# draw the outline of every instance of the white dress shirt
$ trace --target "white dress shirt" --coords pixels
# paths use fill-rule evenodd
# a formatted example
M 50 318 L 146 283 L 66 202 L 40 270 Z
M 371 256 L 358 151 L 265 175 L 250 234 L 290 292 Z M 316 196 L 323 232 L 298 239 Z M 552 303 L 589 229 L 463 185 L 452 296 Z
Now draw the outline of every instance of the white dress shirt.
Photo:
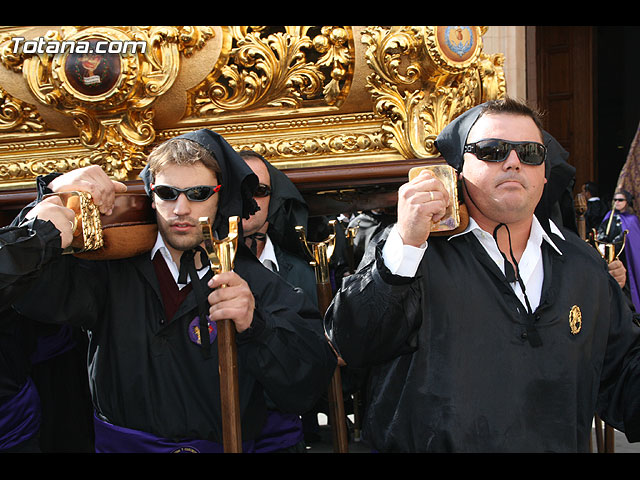
M 279 270 L 279 266 L 278 261 L 275 254 L 274 246 L 268 235 L 266 235 L 265 244 L 261 253 L 259 260 L 268 268 L 273 271 L 277 273 Z
M 543 240 L 547 242 L 560 254 L 562 253 L 543 229 L 536 217 L 534 215 L 530 234 L 527 244 L 518 265 L 521 278 L 525 286 L 528 299 L 533 312 L 539 305 L 544 275 L 541 247 Z M 414 277 L 428 245 L 428 241 L 418 247 L 403 244 L 395 224 L 391 230 L 382 252 L 384 263 L 392 274 L 408 277 Z M 458 236 L 473 233 L 490 256 L 504 274 L 504 260 L 492 235 L 480 228 L 473 218 L 470 218 L 467 228 L 461 233 L 450 236 L 449 240 Z M 518 282 L 512 282 L 511 286 L 522 303 L 526 305 L 524 295 Z M 562 234 L 555 224 L 551 221 L 551 228 L 553 232 L 564 238 Z
M 162 236 L 158 233 L 156 241 L 151 251 L 151 259 L 153 259 L 157 251 L 159 251 L 163 257 L 176 283 L 180 289 L 184 288 L 190 281 L 190 277 L 188 276 L 186 284 L 178 283 L 179 272 L 179 268 L 173 260 L 169 251 L 166 246 Z M 210 265 L 206 265 L 205 268 L 198 270 L 198 275 L 201 279 L 210 269 Z

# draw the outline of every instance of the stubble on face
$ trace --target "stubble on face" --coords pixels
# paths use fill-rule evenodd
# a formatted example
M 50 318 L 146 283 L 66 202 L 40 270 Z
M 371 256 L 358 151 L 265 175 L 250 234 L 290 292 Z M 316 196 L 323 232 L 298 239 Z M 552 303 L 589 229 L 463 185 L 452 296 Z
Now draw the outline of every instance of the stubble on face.
M 207 216 L 211 222 L 217 213 L 218 193 L 203 202 L 189 201 L 183 193 L 175 201 L 164 201 L 154 197 L 154 204 L 159 232 L 165 243 L 172 253 L 190 250 L 202 244 L 204 239 L 199 224 L 199 218 Z M 168 185 L 180 188 L 186 188 L 199 185 L 217 185 L 217 176 L 203 164 L 198 164 L 187 166 L 171 165 L 156 175 L 156 183 Z
M 540 199 L 546 182 L 544 175 L 544 165 L 534 166 L 521 164 L 513 150 L 506 161 L 498 163 L 484 162 L 468 152 L 465 156 L 463 175 L 471 200 L 468 204 L 475 218 L 485 219 L 493 223 L 511 223 L 521 221 L 530 221 L 536 206 Z M 514 141 L 531 141 L 542 142 L 539 131 L 534 122 L 528 117 L 509 114 L 491 114 L 480 118 L 469 134 L 468 143 L 487 138 L 497 138 Z
M 162 218 L 158 216 L 158 229 L 164 240 L 167 245 L 175 250 L 184 251 L 190 250 L 196 247 L 202 243 L 204 239 L 201 231 L 198 227 L 199 221 L 189 216 L 179 217 L 174 217 L 167 219 Z M 180 226 L 192 229 L 187 232 L 174 231 L 176 226 Z

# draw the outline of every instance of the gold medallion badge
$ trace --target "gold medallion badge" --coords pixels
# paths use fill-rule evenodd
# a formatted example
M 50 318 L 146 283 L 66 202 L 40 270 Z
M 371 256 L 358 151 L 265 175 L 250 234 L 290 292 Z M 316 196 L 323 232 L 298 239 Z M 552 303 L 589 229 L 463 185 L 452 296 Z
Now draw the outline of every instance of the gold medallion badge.
M 582 317 L 580 309 L 576 304 L 571 309 L 569 313 L 569 324 L 571 332 L 574 335 L 580 332 L 582 325 Z

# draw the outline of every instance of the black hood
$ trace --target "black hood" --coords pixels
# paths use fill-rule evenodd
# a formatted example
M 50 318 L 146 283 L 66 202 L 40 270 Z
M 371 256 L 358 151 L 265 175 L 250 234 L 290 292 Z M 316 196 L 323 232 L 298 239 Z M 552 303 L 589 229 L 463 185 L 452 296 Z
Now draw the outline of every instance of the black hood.
M 469 132 L 480 116 L 484 109 L 485 104 L 480 104 L 468 110 L 460 115 L 445 127 L 435 140 L 435 145 L 447 163 L 458 171 L 456 172 L 461 172 L 464 164 L 464 149 L 468 136 Z M 544 142 L 548 149 L 553 148 L 554 152 L 548 152 L 547 159 L 545 162 L 545 176 L 549 179 L 550 166 L 549 159 L 552 153 L 555 159 L 559 152 L 556 147 L 562 148 L 547 132 L 543 132 Z
M 568 211 L 568 203 L 567 194 L 570 198 L 575 178 L 576 169 L 566 161 L 570 155 L 559 143 L 556 139 L 547 132 L 543 131 L 543 140 L 547 148 L 547 154 L 545 162 L 545 176 L 547 180 L 542 197 L 536 209 L 536 215 L 545 229 L 548 230 L 548 220 L 554 217 L 558 207 L 558 202 L 563 204 L 559 207 L 563 212 L 563 217 L 572 213 Z M 481 114 L 484 108 L 484 103 L 470 109 L 460 115 L 445 127 L 436 139 L 435 144 L 445 161 L 459 172 L 463 171 L 463 151 L 469 132 Z M 573 228 L 569 217 L 569 222 L 564 222 L 567 227 Z
M 435 140 L 435 145 L 447 163 L 455 169 L 458 173 L 461 172 L 463 165 L 463 150 L 470 130 L 477 120 L 483 110 L 484 104 L 481 104 L 466 111 L 457 117 L 445 127 Z
M 267 232 L 275 244 L 292 253 L 302 253 L 301 245 L 295 227 L 302 226 L 306 229 L 308 228 L 308 207 L 303 197 L 287 175 L 272 165 L 259 155 L 254 154 L 264 162 L 269 172 L 271 184 L 271 194 L 267 219 L 269 227 Z
M 242 218 L 247 218 L 257 211 L 257 205 L 252 195 L 258 184 L 258 178 L 238 154 L 221 135 L 207 129 L 202 129 L 181 135 L 176 138 L 182 138 L 194 141 L 209 151 L 215 158 L 220 166 L 221 172 L 218 179 L 222 187 L 219 193 L 220 197 L 216 216 L 213 227 L 217 231 L 220 238 L 224 238 L 228 233 L 228 218 L 232 216 L 238 216 Z M 140 174 L 148 195 L 151 195 L 150 185 L 154 182 L 147 165 Z
M 573 231 L 577 231 L 575 211 L 573 204 L 573 188 L 575 181 L 576 168 L 568 163 L 569 154 L 549 132 L 543 131 L 543 139 L 548 151 L 545 163 L 545 174 L 547 181 L 541 199 L 538 204 L 535 211 L 536 216 L 545 230 L 550 233 L 549 219 L 553 220 L 557 225 L 563 225 Z

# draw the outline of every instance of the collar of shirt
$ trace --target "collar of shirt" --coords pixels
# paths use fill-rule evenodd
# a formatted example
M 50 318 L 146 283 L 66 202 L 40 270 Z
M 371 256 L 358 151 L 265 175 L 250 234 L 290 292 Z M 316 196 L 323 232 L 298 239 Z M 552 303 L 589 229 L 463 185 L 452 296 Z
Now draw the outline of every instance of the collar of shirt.
M 472 232 L 474 233 L 483 246 L 487 245 L 491 245 L 497 248 L 493 235 L 483 230 L 472 217 L 469 217 L 469 222 L 465 230 L 457 234 L 449 236 L 449 240 L 456 237 Z M 542 240 L 546 241 L 560 254 L 562 254 L 561 250 L 557 247 L 551 238 L 542 227 L 535 214 L 533 217 L 530 235 L 527 247 L 533 242 L 533 244 L 539 247 L 541 244 Z M 550 220 L 551 231 L 564 240 L 564 236 L 554 222 Z M 500 254 L 497 255 L 502 258 Z
M 265 266 L 275 272 L 279 272 L 279 265 L 275 253 L 274 246 L 268 234 L 265 239 L 265 244 L 259 259 Z
M 541 246 L 543 241 L 547 242 L 562 256 L 561 251 L 542 227 L 537 218 L 534 215 L 528 241 L 522 256 L 518 264 L 520 276 L 523 281 L 532 310 L 536 308 L 539 304 L 544 276 Z M 460 234 L 452 235 L 449 239 L 472 232 L 504 274 L 504 260 L 492 235 L 480 228 L 474 219 L 470 217 L 468 227 Z M 524 295 L 518 282 L 511 283 L 516 294 L 525 305 Z M 564 239 L 564 237 L 556 225 L 550 220 L 552 232 Z M 504 252 L 507 256 L 510 252 Z
M 177 265 L 174 261 L 160 233 L 158 233 L 156 241 L 151 251 L 151 258 L 152 260 L 158 251 L 163 257 L 176 283 L 180 289 L 184 288 L 187 284 L 178 283 L 179 269 Z M 202 268 L 198 271 L 198 275 L 201 279 L 205 275 L 210 268 L 208 265 L 206 268 Z

